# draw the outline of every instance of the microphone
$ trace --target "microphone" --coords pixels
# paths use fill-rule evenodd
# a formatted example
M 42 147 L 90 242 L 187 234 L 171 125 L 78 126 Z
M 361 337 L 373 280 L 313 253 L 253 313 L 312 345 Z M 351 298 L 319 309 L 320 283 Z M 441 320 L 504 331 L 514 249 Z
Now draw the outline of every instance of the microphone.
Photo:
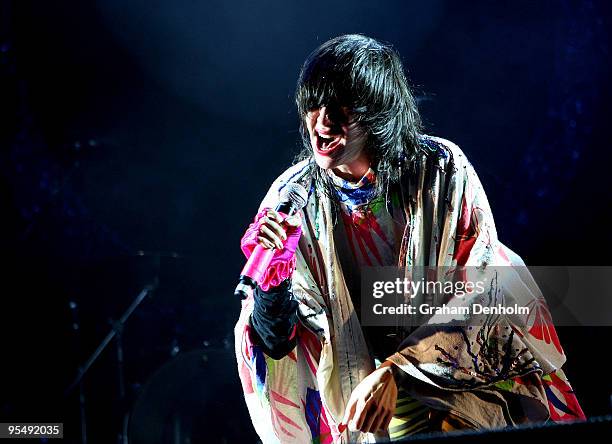
M 246 299 L 248 295 L 248 290 L 254 290 L 270 264 L 276 249 L 267 249 L 258 244 L 254 249 L 243 269 L 240 276 L 238 284 L 233 295 Z M 276 206 L 275 211 L 284 213 L 290 216 L 294 214 L 305 206 L 308 198 L 308 193 L 302 185 L 293 182 L 287 184 L 282 190 L 280 196 L 280 203 Z

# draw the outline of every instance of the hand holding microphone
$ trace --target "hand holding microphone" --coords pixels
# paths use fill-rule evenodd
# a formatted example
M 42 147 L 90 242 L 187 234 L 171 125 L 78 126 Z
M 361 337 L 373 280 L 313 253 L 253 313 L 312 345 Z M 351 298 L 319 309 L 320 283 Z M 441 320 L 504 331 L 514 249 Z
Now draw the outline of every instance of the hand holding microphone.
M 253 289 L 258 285 L 264 290 L 278 285 L 284 280 L 290 277 L 295 267 L 295 253 L 301 233 L 301 219 L 297 213 L 306 203 L 308 195 L 304 187 L 295 183 L 290 183 L 284 187 L 280 197 L 280 202 L 275 210 L 265 209 L 258 214 L 241 240 L 241 248 L 248 260 L 242 271 L 235 293 L 243 299 L 247 297 L 249 288 Z
M 283 256 L 294 253 L 301 230 L 301 219 L 298 213 L 292 216 L 283 216 L 283 214 L 271 209 L 264 212 L 263 218 L 259 219 L 257 241 L 263 248 L 276 250 L 274 257 Z

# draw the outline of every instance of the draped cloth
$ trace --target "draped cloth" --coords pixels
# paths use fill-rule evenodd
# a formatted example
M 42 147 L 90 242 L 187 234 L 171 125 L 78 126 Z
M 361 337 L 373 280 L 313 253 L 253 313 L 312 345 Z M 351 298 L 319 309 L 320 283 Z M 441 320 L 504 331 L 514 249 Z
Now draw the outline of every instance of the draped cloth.
M 485 280 L 491 296 L 507 305 L 518 304 L 532 307 L 530 315 L 489 316 L 466 323 L 465 327 L 440 325 L 435 317 L 423 325 L 410 327 L 411 331 L 395 353 L 387 357 L 401 369 L 406 381 L 403 390 L 430 408 L 448 413 L 477 428 L 501 427 L 531 421 L 583 419 L 584 415 L 561 368 L 566 358 L 558 339 L 542 294 L 516 254 L 499 242 L 488 201 L 475 171 L 458 146 L 443 139 L 423 135 L 416 159 L 406 169 L 397 185 L 407 223 L 402 238 L 397 264 L 409 272 L 416 267 L 453 267 L 470 266 L 467 278 L 472 281 Z M 338 430 L 352 390 L 375 368 L 368 351 L 360 323 L 349 293 L 333 236 L 334 218 L 330 196 L 313 185 L 303 215 L 302 235 L 296 255 L 296 268 L 292 277 L 293 296 L 298 302 L 297 345 L 288 355 L 278 360 L 267 357 L 252 339 L 249 318 L 253 308 L 253 295 L 243 301 L 240 316 L 235 327 L 235 348 L 239 374 L 247 406 L 255 429 L 264 443 L 319 443 L 376 442 L 385 440 L 386 436 Z M 260 209 L 276 207 L 282 187 L 305 174 L 308 161 L 301 161 L 285 171 L 273 184 L 260 205 Z M 514 265 L 517 269 L 499 274 L 494 267 Z M 474 302 L 465 297 L 463 304 Z

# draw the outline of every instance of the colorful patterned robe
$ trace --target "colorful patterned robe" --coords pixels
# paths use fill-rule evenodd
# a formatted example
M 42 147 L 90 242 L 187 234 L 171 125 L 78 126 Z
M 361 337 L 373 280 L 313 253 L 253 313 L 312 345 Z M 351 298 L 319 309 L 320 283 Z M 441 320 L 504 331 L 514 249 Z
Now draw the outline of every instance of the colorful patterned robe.
M 497 296 L 501 296 L 507 306 L 516 303 L 533 307 L 530 316 L 498 316 L 467 327 L 447 327 L 429 323 L 416 328 L 399 351 L 388 357 L 411 377 L 410 395 L 431 408 L 448 411 L 477 428 L 501 427 L 531 421 L 583 419 L 584 415 L 561 368 L 566 358 L 556 334 L 544 299 L 530 275 L 520 271 L 523 263 L 515 253 L 499 242 L 488 201 L 475 171 L 459 148 L 447 140 L 424 136 L 417 159 L 398 185 L 407 222 L 397 263 L 409 272 L 416 266 L 470 267 L 472 281 L 487 279 Z M 252 295 L 243 302 L 240 317 L 235 327 L 235 351 L 245 399 L 254 427 L 264 443 L 378 442 L 386 436 L 338 430 L 352 389 L 374 369 L 344 278 L 334 243 L 331 202 L 324 191 L 313 189 L 303 213 L 303 231 L 292 281 L 294 297 L 299 301 L 296 348 L 279 361 L 268 357 L 251 340 L 248 320 L 253 308 Z M 303 161 L 291 167 L 274 182 L 259 208 L 276 207 L 280 191 L 285 184 L 303 175 L 307 164 Z M 515 265 L 519 271 L 500 277 L 491 270 L 504 265 Z

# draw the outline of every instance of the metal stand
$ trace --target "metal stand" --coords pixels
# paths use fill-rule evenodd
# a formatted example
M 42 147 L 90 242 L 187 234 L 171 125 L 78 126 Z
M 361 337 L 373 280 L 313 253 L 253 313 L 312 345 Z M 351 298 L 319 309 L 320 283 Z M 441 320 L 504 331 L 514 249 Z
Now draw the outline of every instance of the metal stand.
M 147 285 L 141 290 L 132 303 L 118 320 L 112 323 L 112 327 L 110 331 L 85 363 L 79 367 L 77 376 L 65 391 L 65 396 L 71 394 L 74 389 L 79 385 L 79 399 L 81 414 L 81 436 L 82 444 L 86 444 L 87 440 L 86 433 L 85 400 L 83 390 L 83 378 L 91 366 L 98 358 L 111 341 L 115 338 L 116 342 L 118 373 L 118 382 L 119 400 L 123 406 L 125 403 L 125 391 L 122 334 L 124 326 L 131 315 L 147 296 L 153 292 L 158 286 L 158 280 L 156 277 L 152 284 Z M 122 431 L 118 438 L 121 444 L 127 443 L 127 438 Z

